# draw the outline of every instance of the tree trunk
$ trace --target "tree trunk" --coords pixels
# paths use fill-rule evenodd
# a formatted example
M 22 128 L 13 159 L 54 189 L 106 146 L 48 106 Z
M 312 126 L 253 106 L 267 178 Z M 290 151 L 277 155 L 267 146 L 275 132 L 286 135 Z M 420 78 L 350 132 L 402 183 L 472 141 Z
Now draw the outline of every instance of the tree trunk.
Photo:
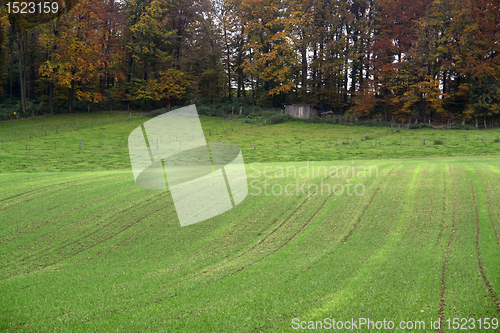
M 54 85 L 52 81 L 52 79 L 49 83 L 49 106 L 51 113 L 51 115 L 54 115 L 53 108 L 53 95 Z
M 74 98 L 75 82 L 73 79 L 71 82 L 71 86 L 69 91 L 68 100 L 68 110 L 70 114 L 72 112 L 73 100 Z
M 18 58 L 20 82 L 20 83 L 22 110 L 24 114 L 26 111 L 26 79 L 25 75 L 23 58 L 24 56 L 24 48 L 22 35 L 19 31 L 18 34 Z
M 14 41 L 12 38 L 10 50 L 11 50 L 10 58 L 9 77 L 10 81 L 9 86 L 10 84 L 9 91 L 9 104 L 13 105 L 12 104 L 13 84 L 13 77 L 14 51 Z
M 302 70 L 301 68 L 302 74 L 301 86 L 302 90 L 302 102 L 306 102 L 307 88 L 307 76 L 308 72 L 307 53 L 307 45 L 305 39 L 305 32 L 306 31 L 302 30 L 302 46 L 301 50 L 302 60 Z

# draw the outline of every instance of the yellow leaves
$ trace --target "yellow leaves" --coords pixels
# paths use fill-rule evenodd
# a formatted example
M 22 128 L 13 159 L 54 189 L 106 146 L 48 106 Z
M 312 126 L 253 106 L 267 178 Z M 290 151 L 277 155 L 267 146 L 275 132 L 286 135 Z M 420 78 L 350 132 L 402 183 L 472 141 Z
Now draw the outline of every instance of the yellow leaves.
M 288 82 L 284 84 L 282 84 L 274 88 L 269 91 L 269 95 L 274 95 L 282 93 L 286 93 L 290 91 L 294 86 L 294 83 L 292 82 Z
M 159 72 L 158 77 L 147 81 L 139 80 L 135 80 L 134 83 L 131 99 L 134 100 L 140 100 L 144 99 L 156 101 L 164 99 L 168 100 L 181 98 L 184 95 L 189 84 L 188 79 L 187 81 L 183 72 L 173 69 Z
M 475 111 L 474 107 L 470 104 L 469 103 L 463 113 L 465 120 L 469 120 L 473 118 L 474 113 L 475 115 Z
M 97 103 L 104 100 L 105 98 L 103 95 L 97 92 L 86 92 L 78 91 L 76 95 L 76 98 L 79 100 L 84 100 L 89 101 L 93 103 Z

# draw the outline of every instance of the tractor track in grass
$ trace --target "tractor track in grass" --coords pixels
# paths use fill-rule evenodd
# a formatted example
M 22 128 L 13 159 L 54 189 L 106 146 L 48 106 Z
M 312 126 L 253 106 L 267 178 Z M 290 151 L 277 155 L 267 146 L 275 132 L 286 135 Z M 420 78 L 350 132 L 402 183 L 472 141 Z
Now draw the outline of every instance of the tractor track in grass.
M 153 196 L 153 198 L 159 198 L 153 201 L 149 200 L 146 200 L 148 203 L 144 205 L 144 202 L 131 206 L 116 213 L 109 217 L 109 219 L 117 218 L 110 222 L 101 226 L 101 227 L 84 236 L 62 246 L 47 253 L 42 252 L 50 250 L 50 248 L 41 251 L 37 253 L 27 257 L 20 259 L 20 262 L 26 262 L 14 267 L 20 267 L 41 258 L 36 258 L 28 261 L 26 260 L 31 258 L 35 256 L 46 256 L 57 251 L 59 251 L 67 247 L 75 244 L 83 240 L 104 229 L 120 219 L 121 218 L 117 216 L 130 211 L 135 208 L 140 209 L 144 208 L 164 198 L 164 195 L 170 193 L 168 190 L 166 193 L 161 193 L 157 195 Z
M 484 180 L 476 170 L 475 166 L 473 166 L 474 170 L 478 176 L 481 180 L 486 193 L 488 204 L 488 211 L 489 219 L 494 231 L 496 240 L 498 246 L 500 246 L 500 241 L 498 233 L 491 214 L 491 203 L 490 196 L 491 196 L 485 183 Z
M 478 213 L 478 209 L 476 197 L 473 183 L 469 176 L 468 176 L 471 185 L 472 191 L 475 210 L 476 222 L 476 245 L 479 269 L 482 277 L 486 285 L 491 298 L 499 315 L 500 315 L 500 302 L 495 294 L 494 290 L 486 275 L 483 267 L 482 262 L 479 243 L 480 229 L 479 217 Z
M 247 253 L 251 251 L 266 241 L 269 237 L 273 235 L 286 224 L 309 199 L 319 191 L 319 186 L 317 189 L 301 202 L 299 206 L 286 218 L 268 234 L 251 247 L 236 256 L 221 263 L 211 268 L 191 276 L 185 279 L 178 281 L 173 284 L 169 285 L 169 287 L 180 283 L 188 281 L 200 276 L 204 275 L 213 271 L 220 267 L 232 262 L 241 257 Z M 333 172 L 328 175 L 328 176 L 324 178 L 325 180 L 330 178 Z M 271 224 L 271 225 L 275 223 L 278 219 L 277 217 Z M 339 169 L 339 171 L 344 169 L 344 167 Z
M 0 202 L 7 201 L 7 200 L 16 198 L 24 195 L 31 194 L 34 192 L 38 192 L 44 189 L 49 188 L 55 187 L 66 184 L 71 183 L 78 182 L 80 181 L 90 179 L 88 178 L 84 178 L 82 179 L 69 181 L 65 182 L 61 182 L 56 184 L 52 184 L 41 188 L 37 188 L 29 191 L 14 195 L 6 198 L 0 199 Z M 111 175 L 107 175 L 100 177 L 101 178 L 111 177 L 109 176 Z M 45 184 L 49 183 L 53 183 L 51 182 L 46 182 Z
M 104 229 L 120 219 L 119 217 L 114 220 L 104 225 L 83 237 L 80 238 L 51 251 L 48 253 L 41 254 L 41 256 L 46 256 L 50 254 L 80 242 L 84 239 L 89 237 L 94 234 Z M 116 217 L 118 215 L 129 211 L 134 208 L 139 207 L 138 209 L 144 208 L 163 199 L 167 195 L 171 192 L 168 190 L 153 197 L 159 197 L 158 199 L 151 201 L 153 199 L 147 199 L 148 203 L 143 206 L 143 203 L 137 204 L 121 211 L 111 216 L 110 218 Z M 74 256 L 84 251 L 102 243 L 114 237 L 137 223 L 152 214 L 146 216 L 128 226 L 117 233 L 111 236 L 80 251 L 75 254 L 70 255 Z M 15 266 L 8 270 L 9 271 L 15 270 L 15 269 L 40 259 L 39 257 L 23 263 L 19 265 Z M 41 267 L 42 269 L 49 266 L 66 259 L 64 258 L 59 260 L 54 263 Z M 23 261 L 31 257 L 40 255 L 40 252 L 20 260 Z M 164 207 L 156 211 L 156 212 L 162 209 L 164 209 L 175 203 L 173 201 Z M 46 251 L 50 249 L 46 249 L 42 251 Z M 205 187 L 204 189 L 209 188 Z M 185 198 L 186 196 L 182 197 Z
M 118 235 L 153 214 L 169 207 L 175 203 L 173 201 L 165 206 L 151 213 L 150 213 L 129 225 L 124 228 L 116 233 L 111 235 L 103 240 L 100 241 L 73 254 L 68 257 L 65 257 L 61 259 L 44 266 L 37 268 L 42 269 L 51 266 L 68 258 L 73 257 L 89 249 L 101 244 Z M 91 233 L 82 238 L 76 240 L 69 244 L 67 244 L 58 249 L 45 254 L 43 255 L 45 256 L 56 251 L 79 242 L 79 241 L 92 235 L 110 225 L 118 220 L 118 218 L 113 221 L 103 226 Z M 166 192 L 158 194 L 156 197 L 160 197 L 137 209 L 140 209 L 148 206 L 162 199 L 165 194 L 169 195 L 170 191 L 168 189 Z M 15 269 L 25 265 L 38 259 L 40 259 L 36 258 L 28 262 L 13 267 L 8 271 L 11 271 Z M 140 205 L 139 204 L 119 212 L 114 215 L 115 216 L 131 209 Z M 2 279 L 8 278 L 7 276 Z M 185 198 L 186 196 L 182 197 Z
M 29 177 L 16 179 L 15 181 L 22 181 L 30 179 L 33 179 L 46 178 L 46 176 L 38 176 L 36 177 Z M 4 181 L 0 182 L 0 184 L 7 183 L 12 183 L 12 180 L 8 181 Z
M 355 222 L 355 224 L 360 222 L 361 218 L 364 214 L 371 203 L 376 193 L 380 188 L 380 187 L 382 183 L 381 181 L 377 186 L 377 188 L 372 195 L 367 204 L 363 207 L 361 212 L 359 216 L 358 217 L 357 222 Z M 348 237 L 347 236 L 343 237 L 339 244 L 344 244 L 344 240 L 348 239 L 352 233 L 353 229 L 352 228 L 349 232 Z M 308 266 L 313 266 L 313 265 L 318 263 L 322 258 L 317 258 Z M 386 176 L 386 177 L 389 176 L 392 172 L 397 166 L 390 170 Z M 294 278 L 298 276 L 300 274 L 298 273 L 294 275 Z M 395 176 L 396 174 L 392 175 Z M 310 267 L 306 268 L 309 269 L 309 268 Z
M 167 286 L 170 287 L 208 273 L 223 265 L 233 261 L 245 254 L 254 249 L 259 245 L 260 245 L 273 234 L 286 224 L 309 199 L 313 195 L 310 195 L 304 200 L 294 212 L 287 217 L 283 222 L 256 244 L 236 257 L 230 259 L 210 269 L 189 277 L 189 278 L 177 281 Z M 277 248 L 271 252 L 260 258 L 219 279 L 210 282 L 209 284 L 213 284 L 242 270 L 261 261 L 266 258 L 275 253 L 293 240 L 299 233 L 303 231 L 316 215 L 322 210 L 326 203 L 333 195 L 336 191 L 333 191 L 314 213 L 310 217 L 306 223 L 300 227 L 300 229 L 296 232 Z M 145 307 L 180 295 L 177 293 L 169 295 L 135 306 L 135 308 Z M 149 293 L 152 291 L 147 292 L 141 293 L 126 297 L 125 299 L 135 298 L 135 297 Z M 41 318 L 39 319 L 48 319 L 58 317 L 67 313 L 62 313 L 57 315 Z M 343 181 L 344 184 L 353 177 L 351 177 Z M 163 289 L 156 292 L 161 292 L 165 289 Z M 394 166 L 388 174 L 395 168 Z M 200 286 L 196 288 L 201 288 L 204 286 Z M 330 174 L 326 179 L 332 175 Z
M 357 227 L 365 213 L 371 204 L 376 194 L 380 189 L 382 182 L 380 182 L 375 190 L 372 194 L 367 203 L 363 208 L 355 223 L 353 224 L 348 233 L 346 236 L 344 236 L 340 242 L 340 244 L 345 244 L 347 241 L 357 228 Z M 388 177 L 396 167 L 393 167 L 384 177 Z
M 250 248 L 241 253 L 240 254 L 217 265 L 201 272 L 190 276 L 184 279 L 176 281 L 166 286 L 168 288 L 204 275 L 213 271 L 220 267 L 228 264 L 241 257 L 263 243 L 267 239 L 275 233 L 289 221 L 297 212 L 319 189 L 319 186 L 318 189 L 303 200 L 297 208 L 279 225 L 257 243 Z M 335 192 L 334 190 L 330 195 L 323 203 L 319 209 L 312 215 L 303 227 L 283 244 L 272 252 L 254 262 L 250 263 L 239 269 L 219 279 L 212 282 L 212 284 L 226 277 L 233 275 L 247 267 L 252 265 L 258 262 L 277 251 L 287 244 L 301 231 L 307 226 L 312 219 L 321 209 Z M 163 301 L 166 298 L 162 298 L 142 305 L 145 306 Z M 146 294 L 146 292 L 137 294 L 124 298 L 126 299 L 134 298 Z M 332 171 L 325 179 L 330 178 L 333 173 Z M 174 294 L 169 297 L 170 298 L 178 296 L 178 294 Z M 276 218 L 272 224 L 274 224 L 278 218 Z M 348 180 L 351 180 L 352 175 Z M 201 288 L 202 286 L 194 288 Z M 340 170 L 345 168 L 340 168 Z
M 440 299 L 438 311 L 439 318 L 441 323 L 444 323 L 445 319 L 444 317 L 444 313 L 446 298 L 446 270 L 448 262 L 450 248 L 453 235 L 455 231 L 455 184 L 453 176 L 451 170 L 451 166 L 449 162 L 448 167 L 452 184 L 452 222 L 448 239 L 447 246 L 442 266 L 441 278 L 441 282 Z M 439 332 L 444 332 L 444 326 L 439 327 Z
M 77 182 L 81 182 L 86 180 L 89 178 L 84 178 L 86 179 L 65 182 L 59 183 L 41 188 L 39 188 L 26 192 L 22 193 L 6 198 L 0 200 L 0 202 L 18 198 L 27 195 L 28 197 L 20 199 L 27 199 L 24 201 L 16 202 L 0 210 L 1 211 L 7 210 L 17 206 L 25 203 L 30 202 L 31 196 L 37 194 L 43 190 L 56 187 L 56 191 L 48 193 L 44 193 L 44 196 L 55 194 L 68 189 L 67 185 L 61 188 L 61 185 L 64 185 Z M 85 182 L 85 183 L 81 185 L 86 185 L 100 182 L 111 176 L 107 176 L 103 177 L 96 181 Z
M 447 188 L 445 183 L 443 186 L 444 189 L 443 194 L 443 216 L 440 227 L 440 230 L 436 239 L 434 246 L 437 246 L 442 235 L 444 231 L 445 219 L 446 207 L 447 209 L 446 200 L 446 192 L 447 194 L 446 188 Z
M 282 244 L 269 253 L 254 261 L 247 264 L 233 272 L 220 278 L 213 281 L 208 284 L 213 284 L 237 273 L 245 269 L 246 268 L 251 266 L 274 254 L 285 246 L 293 240 L 299 233 L 303 231 L 316 215 L 319 213 L 326 203 L 333 195 L 337 191 L 333 191 L 324 201 L 320 206 L 310 217 L 306 223 L 301 226 L 297 232 L 296 232 L 288 239 Z M 395 166 L 387 173 L 385 177 L 389 176 L 396 167 Z M 354 177 L 352 176 L 342 182 L 344 184 Z M 373 194 L 369 201 L 371 201 L 373 197 L 380 187 L 380 185 Z M 365 206 L 367 207 L 371 204 L 369 203 Z M 364 209 L 363 211 L 363 212 L 367 209 Z
M 316 215 L 324 206 L 328 200 L 335 192 L 334 190 L 328 197 L 320 206 L 316 211 L 301 228 L 282 244 L 271 252 L 256 260 L 247 264 L 240 268 L 218 279 L 212 281 L 203 285 L 194 288 L 192 289 L 197 289 L 202 288 L 207 285 L 215 283 L 233 275 L 261 261 L 266 258 L 275 253 L 286 245 L 296 237 L 311 221 Z M 236 259 L 238 257 L 235 257 L 211 269 L 189 277 L 189 278 L 177 281 L 171 284 L 166 287 L 171 287 L 180 283 L 191 280 L 199 276 L 204 275 L 209 272 L 220 266 Z M 159 303 L 168 299 L 179 296 L 176 292 L 175 294 L 161 298 L 159 298 L 149 302 L 140 304 L 135 306 L 135 308 L 145 307 L 155 303 Z M 145 292 L 126 297 L 125 299 L 132 299 L 150 292 L 150 291 Z M 252 249 L 256 247 L 257 245 L 262 243 L 262 241 L 247 250 L 243 253 L 248 253 Z M 286 219 L 288 220 L 299 209 L 297 209 Z M 308 200 L 310 196 L 301 203 L 300 207 Z M 352 178 L 352 176 L 344 181 L 343 184 Z M 277 228 L 272 231 L 274 232 L 279 228 Z M 278 227 L 281 227 L 285 221 Z M 59 316 L 65 314 L 60 314 Z
M 167 208 L 173 204 L 173 202 L 165 206 L 149 213 L 137 220 L 123 228 L 119 231 L 109 236 L 104 239 L 74 253 L 69 256 L 60 259 L 52 262 L 46 265 L 37 267 L 36 269 L 44 269 L 51 266 L 56 264 L 62 261 L 78 255 L 83 252 L 88 250 L 109 240 L 117 236 L 123 232 L 134 226 L 143 220 L 156 213 Z M 29 273 L 35 269 L 24 272 L 25 273 Z M 2 279 L 8 279 L 9 277 L 4 276 Z M 16 266 L 19 267 L 21 266 Z

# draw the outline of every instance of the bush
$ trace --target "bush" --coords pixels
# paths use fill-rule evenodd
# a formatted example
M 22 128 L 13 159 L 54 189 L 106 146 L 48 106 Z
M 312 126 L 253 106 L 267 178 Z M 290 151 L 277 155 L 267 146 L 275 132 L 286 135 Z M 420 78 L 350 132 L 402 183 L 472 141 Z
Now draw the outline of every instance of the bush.
M 426 128 L 431 129 L 435 129 L 435 126 L 425 123 L 422 123 L 418 124 L 412 124 L 408 127 L 411 129 L 424 129 Z
M 287 122 L 292 120 L 290 115 L 280 114 L 276 114 L 278 115 L 271 116 L 269 119 L 267 123 L 270 124 L 277 124 Z
M 366 121 L 362 121 L 355 123 L 356 126 L 360 126 L 375 127 L 390 127 L 392 123 L 388 122 L 376 121 L 372 120 L 368 120 Z
M 500 142 L 500 138 L 499 140 L 498 138 L 494 140 L 494 142 L 499 143 Z
M 147 113 L 146 116 L 149 117 L 155 117 L 164 113 L 170 110 L 167 109 L 169 108 L 163 108 L 155 110 L 154 110 Z
M 442 145 L 445 143 L 441 140 L 435 140 L 434 143 L 434 145 Z
M 450 129 L 463 130 L 472 130 L 477 129 L 474 127 L 469 125 L 463 124 L 456 124 L 452 126 L 451 125 Z
M 307 119 L 298 118 L 294 117 L 290 117 L 295 121 L 298 121 L 308 123 L 316 123 L 335 124 L 339 124 L 339 119 L 337 118 L 327 118 L 315 117 Z

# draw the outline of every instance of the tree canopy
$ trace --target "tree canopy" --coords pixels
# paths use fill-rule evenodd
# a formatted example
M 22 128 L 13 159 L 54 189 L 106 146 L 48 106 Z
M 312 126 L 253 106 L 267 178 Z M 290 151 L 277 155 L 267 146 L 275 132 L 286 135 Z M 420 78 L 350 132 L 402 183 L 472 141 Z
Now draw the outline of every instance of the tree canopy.
M 26 115 L 26 102 L 38 109 L 62 112 L 99 107 L 132 105 L 142 109 L 189 103 L 214 103 L 237 98 L 264 106 L 278 106 L 284 103 L 304 103 L 324 105 L 328 109 L 361 117 L 406 120 L 460 121 L 475 118 L 487 119 L 500 118 L 500 2 L 496 0 L 328 0 L 144 0 L 82 0 L 78 1 L 60 1 L 63 14 L 34 16 L 9 14 L 4 10 L 0 15 L 0 103 L 13 103 L 19 100 Z

